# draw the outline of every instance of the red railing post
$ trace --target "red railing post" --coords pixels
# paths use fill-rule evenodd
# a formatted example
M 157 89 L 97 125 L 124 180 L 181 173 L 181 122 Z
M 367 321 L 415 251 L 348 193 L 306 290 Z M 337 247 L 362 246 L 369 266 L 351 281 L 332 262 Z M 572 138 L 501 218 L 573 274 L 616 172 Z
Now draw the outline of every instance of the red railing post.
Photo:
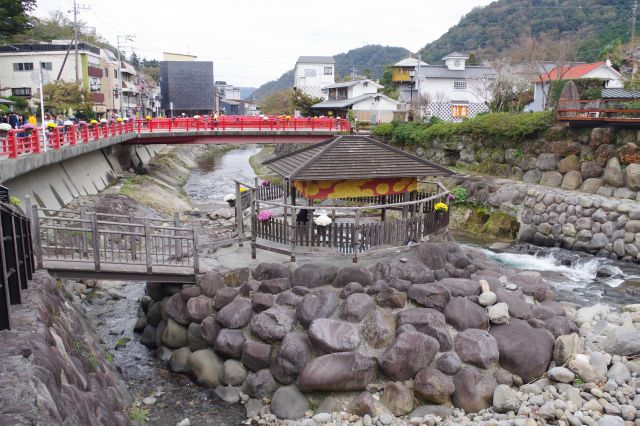
M 18 154 L 17 143 L 17 137 L 15 131 L 16 130 L 10 130 L 7 138 L 8 150 L 9 158 L 17 158 Z
M 39 134 L 39 130 L 40 129 L 36 128 L 32 131 L 31 135 L 29 135 L 31 144 L 31 151 L 34 153 L 39 153 L 41 152 L 41 148 Z
M 71 126 L 66 130 L 71 132 L 70 137 L 70 145 L 76 145 L 76 126 L 75 124 Z
M 60 149 L 61 144 L 60 143 L 60 137 L 58 128 L 57 127 L 53 129 L 53 133 L 54 137 L 53 146 L 54 149 Z

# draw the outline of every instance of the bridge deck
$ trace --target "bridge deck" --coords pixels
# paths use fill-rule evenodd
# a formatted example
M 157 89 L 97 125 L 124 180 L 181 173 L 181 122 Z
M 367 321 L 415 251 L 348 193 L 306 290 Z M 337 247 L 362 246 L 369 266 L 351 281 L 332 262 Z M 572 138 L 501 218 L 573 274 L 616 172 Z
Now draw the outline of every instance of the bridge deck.
M 43 267 L 56 277 L 75 279 L 109 279 L 139 281 L 148 281 L 174 283 L 195 283 L 194 267 L 165 266 L 153 266 L 151 272 L 148 271 L 145 265 L 125 264 L 116 264 L 102 263 L 100 266 L 100 271 L 95 271 L 94 262 L 70 261 L 60 261 L 44 260 Z

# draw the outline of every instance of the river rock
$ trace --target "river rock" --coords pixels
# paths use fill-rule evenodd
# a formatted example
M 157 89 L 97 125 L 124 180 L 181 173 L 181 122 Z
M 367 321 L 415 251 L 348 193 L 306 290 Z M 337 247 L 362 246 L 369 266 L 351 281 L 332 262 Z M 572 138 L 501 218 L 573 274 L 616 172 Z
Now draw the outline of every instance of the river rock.
M 415 253 L 416 258 L 426 266 L 432 270 L 436 270 L 443 269 L 445 265 L 447 252 L 445 247 L 441 244 L 437 243 L 422 243 L 416 248 Z
M 303 296 L 297 294 L 290 290 L 279 294 L 276 299 L 276 303 L 279 305 L 288 307 L 295 308 L 299 305 L 303 298 Z
M 353 265 L 355 266 L 349 266 L 344 268 L 339 271 L 333 283 L 334 286 L 339 287 L 343 287 L 349 283 L 354 282 L 359 282 L 364 288 L 373 284 L 373 275 L 371 271 L 363 267 Z
M 207 387 L 215 387 L 219 385 L 223 368 L 223 364 L 219 357 L 210 349 L 203 349 L 198 351 L 191 353 L 188 360 L 188 369 L 194 376 L 199 385 Z
M 610 354 L 621 355 L 626 355 L 624 356 L 640 354 L 640 330 L 630 326 L 622 326 L 614 329 L 609 333 L 603 344 L 603 349 Z
M 499 384 L 495 389 L 493 394 L 492 403 L 495 411 L 499 413 L 507 413 L 510 411 L 516 412 L 520 406 L 520 402 L 517 395 L 517 392 L 512 389 L 509 385 Z
M 580 171 L 568 171 L 564 176 L 561 185 L 562 189 L 572 190 L 576 190 L 580 188 L 583 182 L 583 179 Z
M 399 279 L 408 281 L 411 283 L 429 283 L 435 281 L 434 272 L 423 264 L 412 261 L 406 262 L 394 262 L 385 265 L 383 274 L 384 278 L 391 282 L 395 279 Z
M 581 172 L 583 179 L 598 178 L 602 175 L 603 169 L 596 161 L 586 161 L 581 164 Z
M 583 192 L 595 194 L 604 184 L 604 180 L 601 178 L 587 178 L 589 179 L 585 179 L 580 189 Z
M 252 341 L 246 341 L 243 346 L 241 361 L 246 367 L 253 371 L 257 371 L 263 369 L 268 368 L 270 364 L 271 345 L 265 343 Z
M 505 303 L 498 303 L 494 305 L 487 308 L 488 313 L 488 317 L 491 323 L 496 324 L 504 324 L 508 323 L 510 318 L 508 309 L 508 305 Z
M 203 319 L 201 323 L 201 333 L 203 338 L 209 345 L 213 345 L 220 329 L 220 327 L 215 318 L 212 314 Z
M 239 386 L 243 383 L 246 378 L 247 374 L 247 370 L 242 363 L 236 360 L 229 359 L 224 362 L 222 374 L 221 379 L 222 383 L 232 386 Z
M 343 288 L 340 293 L 340 298 L 343 299 L 347 299 L 350 295 L 358 293 L 365 293 L 365 289 L 364 288 L 361 284 L 356 282 L 353 282 L 348 284 L 344 287 Z
M 500 303 L 507 303 L 509 316 L 513 318 L 526 319 L 531 318 L 531 312 L 530 305 L 525 302 L 523 292 L 520 290 L 513 291 L 501 288 L 496 290 L 497 301 Z
M 417 331 L 435 338 L 439 345 L 441 351 L 451 350 L 453 341 L 447 327 L 447 323 L 444 314 L 432 308 L 414 308 L 399 312 L 397 316 L 398 326 L 409 324 L 415 327 Z
M 298 306 L 296 311 L 298 320 L 303 326 L 308 327 L 312 321 L 318 318 L 329 318 L 337 308 L 339 300 L 335 293 L 328 289 L 320 289 L 304 296 L 302 301 Z
M 451 297 L 451 293 L 448 287 L 441 283 L 435 283 L 431 284 L 415 284 L 410 287 L 407 294 L 412 300 L 421 305 L 428 308 L 433 308 L 442 311 L 449 301 Z
M 453 326 L 458 330 L 464 330 L 470 328 L 486 329 L 488 326 L 488 317 L 485 309 L 465 297 L 452 297 L 444 310 L 444 314 L 447 322 Z
M 544 326 L 555 338 L 560 336 L 578 332 L 578 328 L 573 321 L 569 318 L 565 316 L 555 316 L 544 321 Z
M 195 322 L 191 322 L 187 328 L 187 339 L 188 345 L 191 351 L 195 351 L 206 348 L 210 346 L 208 342 L 202 337 L 201 324 Z
M 480 295 L 478 299 L 478 303 L 482 306 L 487 307 L 492 305 L 496 303 L 497 299 L 497 298 L 496 294 L 492 291 L 483 291 Z
M 393 380 L 407 380 L 413 378 L 419 370 L 429 365 L 432 360 L 439 349 L 439 343 L 432 337 L 419 332 L 414 332 L 408 331 L 397 336 L 395 341 L 385 351 L 379 359 L 379 364 L 382 371 Z
M 164 306 L 165 311 L 169 317 L 178 323 L 185 326 L 189 324 L 190 320 L 189 316 L 187 312 L 187 307 L 186 303 L 182 298 L 179 293 L 175 294 L 168 298 Z
M 549 153 L 543 153 L 538 156 L 536 160 L 536 164 L 537 168 L 543 171 L 552 171 L 556 170 L 556 167 L 559 161 L 559 158 L 557 154 Z
M 271 399 L 271 404 L 270 409 L 272 414 L 275 414 L 278 418 L 283 419 L 295 420 L 304 417 L 306 412 L 309 408 L 309 402 L 307 399 L 294 384 L 288 386 L 282 387 L 275 391 Z
M 304 392 L 319 391 L 336 392 L 361 390 L 375 378 L 377 369 L 377 361 L 373 358 L 369 357 L 358 352 L 342 352 L 329 354 L 315 358 L 306 364 L 298 379 L 299 388 Z
M 625 171 L 626 180 L 627 186 L 630 190 L 635 191 L 640 190 L 640 164 L 636 163 L 633 163 L 626 166 Z
M 548 186 L 556 188 L 560 186 L 563 178 L 562 174 L 556 171 L 548 171 L 543 173 L 539 184 L 543 185 Z
M 310 348 L 309 341 L 306 335 L 299 333 L 291 332 L 284 337 L 277 351 L 271 368 L 272 374 L 276 380 L 283 384 L 288 384 L 293 383 L 310 358 Z
M 427 367 L 420 370 L 415 377 L 414 388 L 414 392 L 417 397 L 429 402 L 440 404 L 444 404 L 448 402 L 455 389 L 453 381 L 439 370 L 434 368 Z
M 606 166 L 604 170 L 603 177 L 606 184 L 613 187 L 620 187 L 624 186 L 624 175 L 621 166 L 617 157 L 611 157 L 608 161 Z
M 388 286 L 393 288 L 399 291 L 406 292 L 412 284 L 411 281 L 399 278 L 394 278 L 389 281 Z
M 554 346 L 554 340 L 546 330 L 531 327 L 525 320 L 512 319 L 509 324 L 497 325 L 491 328 L 490 333 L 496 340 L 498 344 L 500 365 L 507 370 L 519 376 L 527 383 L 543 375 L 546 371 L 552 358 Z M 526 347 L 526 351 L 521 350 Z
M 557 163 L 557 170 L 561 173 L 566 173 L 570 171 L 575 171 L 580 170 L 580 163 L 578 158 L 575 153 L 564 158 Z
M 526 183 L 534 184 L 538 184 L 540 181 L 542 177 L 542 173 L 541 171 L 537 169 L 532 169 L 534 170 L 529 170 L 524 173 L 522 177 L 522 181 Z
M 614 380 L 617 384 L 621 386 L 625 383 L 629 381 L 631 377 L 631 373 L 625 364 L 621 362 L 615 362 L 609 369 L 607 373 L 607 377 L 612 380 Z
M 554 362 L 558 365 L 562 365 L 569 360 L 571 356 L 578 353 L 582 353 L 583 349 L 583 344 L 582 340 L 578 334 L 573 333 L 571 334 L 557 337 L 555 343 L 553 355 Z
M 403 308 L 406 302 L 406 294 L 395 289 L 396 288 L 388 287 L 379 292 L 376 297 L 376 301 L 378 305 L 382 307 L 393 308 Z
M 238 298 L 222 308 L 217 314 L 216 319 L 223 327 L 235 329 L 242 328 L 248 324 L 252 315 L 252 308 L 251 303 L 247 300 L 242 298 Z
M 242 354 L 242 349 L 246 339 L 241 330 L 225 329 L 221 329 L 218 334 L 214 345 L 214 349 L 217 353 L 226 358 L 240 358 Z
M 292 330 L 295 320 L 293 311 L 285 307 L 280 306 L 276 306 L 266 310 L 255 316 L 251 319 L 250 326 L 251 332 L 266 342 L 273 343 L 279 342 L 286 334 Z
M 555 367 L 548 370 L 548 374 L 549 378 L 557 382 L 564 383 L 572 383 L 576 375 L 568 369 L 564 367 Z
M 460 369 L 454 377 L 453 382 L 455 387 L 455 391 L 453 395 L 453 402 L 455 406 L 463 409 L 468 413 L 475 413 L 492 405 L 493 396 L 497 383 L 493 375 L 483 372 L 472 366 L 467 366 Z
M 233 301 L 236 297 L 238 293 L 238 289 L 230 287 L 225 287 L 219 289 L 216 293 L 213 304 L 214 308 L 218 310 L 222 309 L 225 306 Z
M 245 380 L 242 388 L 245 393 L 254 398 L 270 398 L 279 387 L 279 384 L 277 383 L 268 369 L 263 369 L 253 373 L 249 374 Z
M 456 352 L 444 352 L 440 357 L 436 359 L 434 367 L 446 374 L 450 375 L 454 375 L 461 367 L 462 363 L 460 358 Z
M 177 349 L 182 347 L 187 346 L 188 342 L 187 337 L 187 328 L 179 324 L 170 318 L 167 322 L 161 335 L 162 341 L 164 345 L 172 349 Z
M 445 278 L 441 280 L 440 279 L 439 283 L 449 289 L 452 297 L 459 296 L 472 296 L 479 295 L 481 290 L 481 286 L 477 281 L 469 279 L 457 278 Z
M 324 318 L 320 318 L 313 321 L 310 326 L 308 332 L 308 337 L 316 352 L 322 353 L 345 352 L 353 351 L 358 347 L 360 340 L 358 330 L 352 323 Z
M 286 265 L 275 263 L 260 263 L 253 271 L 253 276 L 255 280 L 261 281 L 273 279 L 278 278 L 290 278 L 290 273 L 288 268 Z
M 380 400 L 385 407 L 395 416 L 401 416 L 410 412 L 413 408 L 413 396 L 410 390 L 401 382 L 387 382 L 384 387 L 384 391 Z
M 378 309 L 375 309 L 367 315 L 363 323 L 361 333 L 366 342 L 374 348 L 379 349 L 386 347 L 392 342 L 396 334 L 396 322 L 395 318 L 392 314 L 388 314 Z
M 258 291 L 263 293 L 276 294 L 280 293 L 290 288 L 291 288 L 291 281 L 287 278 L 273 278 L 275 279 L 266 280 L 261 282 L 258 288 Z
M 274 305 L 277 297 L 273 294 L 258 292 L 253 295 L 251 302 L 251 305 L 253 312 L 258 313 L 270 308 Z
M 345 301 L 340 316 L 343 320 L 356 323 L 362 321 L 368 313 L 375 309 L 375 304 L 371 296 L 364 293 L 355 293 L 348 296 Z
M 476 366 L 482 368 L 487 368 L 497 362 L 499 357 L 498 345 L 494 337 L 485 330 L 473 329 L 466 329 L 455 336 L 455 350 L 462 361 Z
M 294 286 L 302 286 L 308 288 L 313 288 L 331 284 L 335 280 L 338 270 L 334 265 L 321 263 L 309 263 L 301 266 L 294 272 L 292 281 Z
M 191 297 L 186 303 L 187 305 L 187 312 L 189 317 L 194 321 L 199 323 L 203 320 L 208 316 L 212 314 L 212 301 L 210 298 L 203 296 Z
M 577 354 L 570 359 L 567 365 L 569 369 L 573 372 L 585 382 L 598 383 L 604 383 L 606 379 L 603 374 L 598 371 L 593 365 L 591 365 L 589 356 L 582 354 Z
M 198 276 L 197 281 L 197 285 L 201 288 L 203 295 L 213 298 L 218 290 L 225 287 L 224 278 L 220 273 L 214 270 L 212 270 Z
M 375 416 L 376 411 L 375 406 L 373 395 L 369 392 L 366 391 L 361 393 L 353 400 L 349 406 L 349 411 L 355 415 L 363 417 L 366 416 Z
M 188 347 L 183 347 L 172 352 L 170 359 L 168 364 L 171 371 L 178 373 L 189 373 L 189 363 L 188 365 L 189 358 L 192 352 Z
M 220 385 L 214 389 L 214 394 L 223 401 L 227 403 L 234 404 L 240 402 L 240 395 L 238 389 L 234 387 L 230 386 L 224 386 Z

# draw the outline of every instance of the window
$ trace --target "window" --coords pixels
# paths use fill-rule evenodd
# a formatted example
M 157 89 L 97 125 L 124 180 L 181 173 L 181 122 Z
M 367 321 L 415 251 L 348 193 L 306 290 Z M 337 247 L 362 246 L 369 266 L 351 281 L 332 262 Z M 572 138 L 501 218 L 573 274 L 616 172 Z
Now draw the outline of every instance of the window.
M 90 67 L 99 68 L 100 66 L 99 62 L 88 61 L 88 66 Z
M 467 88 L 467 82 L 465 81 L 454 81 L 454 90 L 466 90 Z
M 31 88 L 12 88 L 12 96 L 21 96 L 26 97 L 31 96 Z
M 90 80 L 90 88 L 91 92 L 99 92 L 101 89 L 101 83 L 99 78 L 95 78 L 93 76 Z
M 118 70 L 116 69 L 113 70 L 114 78 L 117 79 L 118 79 Z
M 333 73 L 333 67 L 329 66 L 330 67 L 324 67 L 324 75 L 332 75 Z
M 104 68 L 104 77 L 108 77 L 108 76 L 109 72 L 108 74 L 109 69 L 108 68 Z
M 40 67 L 45 70 L 52 70 L 52 62 L 40 62 Z
M 316 75 L 316 70 L 314 69 L 305 69 L 304 71 L 304 75 L 307 77 L 315 77 Z
M 13 66 L 14 71 L 32 71 L 33 69 L 33 63 L 14 63 Z
M 452 105 L 451 108 L 451 113 L 453 118 L 466 118 L 468 115 L 468 105 Z

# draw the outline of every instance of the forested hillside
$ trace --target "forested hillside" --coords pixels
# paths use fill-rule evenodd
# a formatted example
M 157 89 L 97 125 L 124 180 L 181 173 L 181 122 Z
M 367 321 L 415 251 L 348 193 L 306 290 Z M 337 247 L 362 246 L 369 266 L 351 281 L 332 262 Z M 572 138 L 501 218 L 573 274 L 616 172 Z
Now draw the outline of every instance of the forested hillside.
M 351 75 L 353 69 L 357 75 L 365 75 L 375 79 L 381 78 L 385 66 L 396 62 L 408 56 L 409 52 L 406 48 L 375 45 L 369 45 L 359 48 L 353 49 L 347 52 L 334 55 L 336 62 L 336 81 L 340 81 L 346 76 Z M 278 79 L 264 84 L 254 92 L 254 96 L 259 99 L 264 98 L 270 94 L 285 89 L 292 88 L 294 83 L 293 70 L 289 70 Z
M 426 45 L 421 51 L 424 60 L 430 63 L 438 62 L 442 57 L 453 51 L 474 52 L 481 58 L 511 54 L 522 46 L 526 38 L 534 38 L 549 43 L 579 40 L 576 60 L 591 61 L 597 60 L 601 49 L 618 38 L 625 42 L 629 37 L 631 26 L 631 8 L 633 1 L 624 0 L 499 0 L 484 7 L 477 7 L 464 16 L 460 21 L 437 40 Z

